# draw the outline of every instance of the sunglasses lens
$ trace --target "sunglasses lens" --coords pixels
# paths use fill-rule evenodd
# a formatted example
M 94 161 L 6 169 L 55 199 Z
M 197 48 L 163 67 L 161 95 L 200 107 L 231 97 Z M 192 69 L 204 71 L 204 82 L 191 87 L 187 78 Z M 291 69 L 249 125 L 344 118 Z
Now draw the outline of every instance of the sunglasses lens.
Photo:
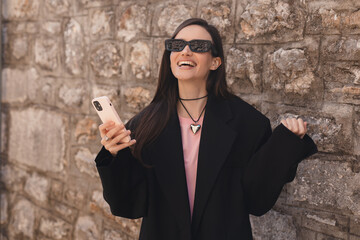
M 174 39 L 169 39 L 165 41 L 166 49 L 169 51 L 173 51 L 178 52 L 183 50 L 186 44 L 184 41 L 179 39 L 180 40 Z
M 187 45 L 189 45 L 191 51 L 200 53 L 207 52 L 211 50 L 212 45 L 211 41 L 207 40 L 192 40 L 188 42 L 181 39 L 169 39 L 165 40 L 165 46 L 166 50 L 174 52 L 178 52 L 182 51 L 185 47 Z
M 190 49 L 194 52 L 208 52 L 210 50 L 211 46 L 211 42 L 206 40 L 193 40 L 191 41 L 190 42 Z

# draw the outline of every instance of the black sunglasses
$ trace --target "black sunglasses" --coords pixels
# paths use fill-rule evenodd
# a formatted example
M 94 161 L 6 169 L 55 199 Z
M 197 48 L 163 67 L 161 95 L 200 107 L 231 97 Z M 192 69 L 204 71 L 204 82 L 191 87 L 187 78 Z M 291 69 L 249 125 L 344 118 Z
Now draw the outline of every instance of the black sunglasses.
M 178 52 L 182 51 L 186 46 L 187 45 L 189 45 L 190 50 L 193 52 L 202 53 L 207 52 L 211 50 L 213 55 L 216 56 L 217 52 L 215 48 L 210 40 L 195 40 L 187 41 L 180 39 L 169 39 L 165 40 L 165 49 L 169 51 Z

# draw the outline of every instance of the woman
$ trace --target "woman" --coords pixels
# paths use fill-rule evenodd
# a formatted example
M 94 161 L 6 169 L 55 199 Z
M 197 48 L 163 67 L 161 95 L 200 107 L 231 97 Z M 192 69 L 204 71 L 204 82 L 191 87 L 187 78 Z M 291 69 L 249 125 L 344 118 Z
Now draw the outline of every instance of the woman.
M 99 126 L 103 147 L 95 160 L 102 181 L 105 200 L 109 203 L 113 215 L 129 218 L 143 218 L 139 239 L 148 240 L 197 240 L 252 239 L 249 214 L 260 216 L 270 210 L 275 203 L 285 183 L 293 181 L 299 161 L 317 152 L 316 145 L 306 133 L 306 124 L 300 119 L 285 119 L 272 133 L 269 120 L 263 115 L 241 99 L 230 93 L 227 88 L 225 76 L 224 55 L 220 36 L 216 28 L 201 19 L 188 19 L 179 26 L 171 38 L 165 42 L 166 49 L 162 59 L 157 90 L 153 102 L 128 122 L 126 127 L 109 122 Z M 125 143 L 125 137 L 131 134 L 134 139 Z

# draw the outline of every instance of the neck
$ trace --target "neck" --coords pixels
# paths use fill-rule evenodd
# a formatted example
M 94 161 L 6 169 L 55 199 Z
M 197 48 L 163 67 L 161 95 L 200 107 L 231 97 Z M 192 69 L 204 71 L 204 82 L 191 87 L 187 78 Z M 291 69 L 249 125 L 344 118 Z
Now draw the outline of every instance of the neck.
M 206 86 L 205 84 L 202 86 L 193 82 L 186 82 L 179 81 L 179 96 L 180 98 L 189 99 L 199 98 L 204 96 L 207 95 Z M 183 101 L 183 105 L 184 104 L 186 108 L 194 119 L 198 119 L 198 118 L 207 102 L 207 97 L 204 98 L 192 101 Z M 191 117 L 189 115 L 179 101 L 177 107 L 178 115 L 182 117 L 189 118 Z M 204 116 L 204 112 L 203 115 L 201 116 Z
M 179 92 L 179 96 L 180 98 L 189 99 L 198 98 L 207 95 L 206 86 L 206 82 L 204 81 L 201 83 L 193 81 L 178 81 Z

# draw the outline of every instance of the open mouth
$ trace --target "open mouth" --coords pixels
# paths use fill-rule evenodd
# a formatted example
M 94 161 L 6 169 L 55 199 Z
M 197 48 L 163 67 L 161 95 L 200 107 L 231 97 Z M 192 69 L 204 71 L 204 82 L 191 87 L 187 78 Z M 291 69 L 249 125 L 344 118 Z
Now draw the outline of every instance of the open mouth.
M 180 67 L 195 67 L 196 65 L 197 64 L 191 61 L 180 61 L 176 64 Z

